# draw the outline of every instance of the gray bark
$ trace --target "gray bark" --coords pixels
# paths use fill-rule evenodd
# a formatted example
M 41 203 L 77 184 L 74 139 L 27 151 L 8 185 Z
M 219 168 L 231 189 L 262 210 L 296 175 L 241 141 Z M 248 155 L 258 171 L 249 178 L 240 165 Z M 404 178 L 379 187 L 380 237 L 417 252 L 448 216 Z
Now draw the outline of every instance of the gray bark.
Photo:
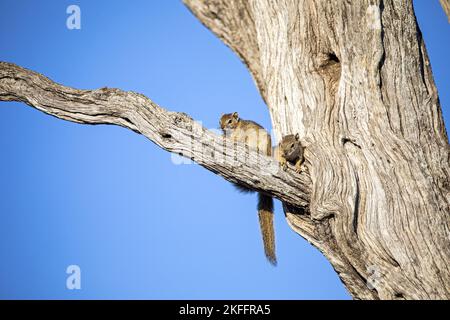
M 450 0 L 440 0 L 441 5 L 443 9 L 447 16 L 449 22 L 450 24 Z
M 80 123 L 121 125 L 144 135 L 166 150 L 184 155 L 228 180 L 268 194 L 283 201 L 287 220 L 292 229 L 312 243 L 326 256 L 353 297 L 359 299 L 450 299 L 449 145 L 429 61 L 410 1 L 266 0 L 185 0 L 186 4 L 199 19 L 239 55 L 249 69 L 268 107 L 277 139 L 285 135 L 298 132 L 305 146 L 305 170 L 299 175 L 290 170 L 283 172 L 273 160 L 249 151 L 203 128 L 185 114 L 167 111 L 140 94 L 113 89 L 78 90 L 58 85 L 41 75 L 8 63 L 0 63 L 0 101 L 20 101 L 59 118 Z

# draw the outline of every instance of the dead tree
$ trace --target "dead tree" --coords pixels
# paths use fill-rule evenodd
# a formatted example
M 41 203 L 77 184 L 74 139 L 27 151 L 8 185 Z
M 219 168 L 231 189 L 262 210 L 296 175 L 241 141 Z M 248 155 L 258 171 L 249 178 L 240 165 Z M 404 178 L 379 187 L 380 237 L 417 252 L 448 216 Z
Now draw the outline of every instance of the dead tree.
M 247 66 L 269 110 L 277 140 L 287 134 L 298 133 L 306 146 L 306 168 L 300 175 L 291 170 L 283 172 L 274 160 L 251 152 L 244 158 L 236 158 L 234 162 L 226 161 L 226 140 L 203 128 L 186 114 L 167 111 L 140 94 L 113 89 L 77 90 L 57 84 L 39 74 L 5 62 L 0 63 L 0 101 L 21 101 L 44 112 L 62 119 L 85 124 L 116 124 L 142 134 L 166 150 L 184 155 L 226 179 L 269 194 L 283 201 L 287 221 L 293 230 L 308 240 L 326 256 L 353 297 L 359 299 L 450 299 L 449 191 L 450 187 L 449 146 L 429 60 L 410 0 L 385 1 L 381 0 L 344 1 L 315 0 L 185 0 L 186 4 L 198 19 L 234 50 Z M 238 145 L 235 150 L 237 154 L 245 153 L 245 146 Z

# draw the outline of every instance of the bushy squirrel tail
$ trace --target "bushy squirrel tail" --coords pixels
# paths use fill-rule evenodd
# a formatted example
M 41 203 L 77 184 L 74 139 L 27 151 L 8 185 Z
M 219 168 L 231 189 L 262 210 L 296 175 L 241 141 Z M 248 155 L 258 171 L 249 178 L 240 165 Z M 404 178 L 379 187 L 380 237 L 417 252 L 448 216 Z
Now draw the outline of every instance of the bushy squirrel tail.
M 247 194 L 252 193 L 256 192 L 255 191 L 246 187 L 243 186 L 236 183 L 232 183 L 235 189 L 241 193 Z
M 275 245 L 275 238 L 274 225 L 273 221 L 274 217 L 273 201 L 272 197 L 259 193 L 258 194 L 258 214 L 260 225 L 265 254 L 268 260 L 272 265 L 276 266 L 277 263 Z

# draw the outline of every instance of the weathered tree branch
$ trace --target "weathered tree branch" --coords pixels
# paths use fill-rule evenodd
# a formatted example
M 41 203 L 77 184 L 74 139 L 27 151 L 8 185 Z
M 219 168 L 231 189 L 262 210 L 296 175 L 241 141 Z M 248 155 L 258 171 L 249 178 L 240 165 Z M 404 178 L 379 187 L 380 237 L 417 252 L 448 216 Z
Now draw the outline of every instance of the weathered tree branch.
M 309 199 L 309 178 L 306 172 L 300 175 L 290 171 L 284 172 L 273 159 L 250 151 L 241 145 L 233 145 L 231 141 L 204 128 L 185 113 L 167 111 L 143 95 L 132 92 L 126 92 L 118 89 L 104 88 L 96 90 L 78 90 L 57 84 L 42 75 L 10 63 L 0 62 L 0 101 L 20 101 L 58 118 L 82 124 L 113 124 L 128 128 L 145 136 L 163 149 L 189 158 L 211 171 L 232 182 L 243 184 L 255 190 L 265 192 L 283 201 L 307 207 Z

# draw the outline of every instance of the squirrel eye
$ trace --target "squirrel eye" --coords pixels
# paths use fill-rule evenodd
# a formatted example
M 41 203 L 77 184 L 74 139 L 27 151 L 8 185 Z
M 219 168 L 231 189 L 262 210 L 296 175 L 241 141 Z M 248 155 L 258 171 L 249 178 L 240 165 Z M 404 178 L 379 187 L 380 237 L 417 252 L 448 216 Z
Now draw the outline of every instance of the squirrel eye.
M 232 123 L 232 119 L 229 119 L 228 122 L 228 124 L 231 124 Z
M 294 143 L 292 143 L 291 146 L 291 148 L 294 148 Z

